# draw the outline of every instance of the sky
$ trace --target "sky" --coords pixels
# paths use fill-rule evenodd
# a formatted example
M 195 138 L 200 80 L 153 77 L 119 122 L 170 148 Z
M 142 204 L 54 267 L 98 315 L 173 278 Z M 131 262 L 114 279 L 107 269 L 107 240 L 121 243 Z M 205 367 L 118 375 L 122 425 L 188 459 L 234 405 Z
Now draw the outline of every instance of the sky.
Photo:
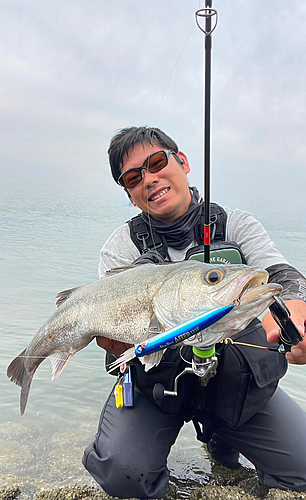
M 4 184 L 18 172 L 33 172 L 39 178 L 46 172 L 68 185 L 77 179 L 85 181 L 84 190 L 101 183 L 101 191 L 105 188 L 119 192 L 109 174 L 107 150 L 110 139 L 119 128 L 135 125 L 158 126 L 171 136 L 188 158 L 191 166 L 190 183 L 197 184 L 202 191 L 203 153 L 203 82 L 204 36 L 195 23 L 195 11 L 205 5 L 200 0 L 115 0 L 0 0 L 0 175 Z M 275 211 L 278 207 L 293 208 L 305 214 L 306 152 L 306 1 L 271 0 L 262 6 L 256 2 L 215 0 L 212 5 L 218 12 L 218 24 L 213 34 L 212 66 L 211 156 L 212 198 L 217 202 L 248 209 L 267 203 Z

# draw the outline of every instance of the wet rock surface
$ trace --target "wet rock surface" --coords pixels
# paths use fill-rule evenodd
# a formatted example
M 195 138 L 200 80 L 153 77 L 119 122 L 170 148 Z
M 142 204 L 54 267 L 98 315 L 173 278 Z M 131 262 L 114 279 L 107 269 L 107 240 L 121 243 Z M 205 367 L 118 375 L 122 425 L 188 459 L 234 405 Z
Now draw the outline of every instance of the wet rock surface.
M 0 499 L 3 500 L 12 500 L 18 497 L 18 496 L 21 492 L 19 486 L 6 486 L 8 487 L 0 488 Z
M 65 427 L 62 420 L 48 420 L 48 427 L 45 420 L 37 418 L 35 423 L 15 421 L 0 425 L 0 500 L 83 500 L 109 500 L 111 497 L 101 490 L 81 464 L 83 451 L 94 434 L 96 422 L 92 423 L 81 408 L 78 420 Z M 187 424 L 181 433 L 179 442 L 174 445 L 169 463 L 171 473 L 170 484 L 164 500 L 306 500 L 306 492 L 302 493 L 267 488 L 260 484 L 255 471 L 242 461 L 242 466 L 235 471 L 217 465 L 208 457 L 206 448 L 193 441 L 193 428 L 189 432 Z
M 285 491 L 277 489 L 269 489 L 261 484 L 253 470 L 249 470 L 242 467 L 236 471 L 230 471 L 222 467 L 216 466 L 213 471 L 208 484 L 198 486 L 186 483 L 185 488 L 183 482 L 176 484 L 174 479 L 168 489 L 164 500 L 176 500 L 189 498 L 191 500 L 302 500 L 306 500 L 306 492 Z M 8 479 L 7 484 L 0 488 L 0 500 L 13 500 L 13 499 L 28 500 L 108 500 L 112 498 L 103 491 L 95 486 L 87 485 L 69 485 L 51 488 L 43 488 L 38 491 L 31 490 L 28 485 L 20 485 L 16 484 L 16 476 Z

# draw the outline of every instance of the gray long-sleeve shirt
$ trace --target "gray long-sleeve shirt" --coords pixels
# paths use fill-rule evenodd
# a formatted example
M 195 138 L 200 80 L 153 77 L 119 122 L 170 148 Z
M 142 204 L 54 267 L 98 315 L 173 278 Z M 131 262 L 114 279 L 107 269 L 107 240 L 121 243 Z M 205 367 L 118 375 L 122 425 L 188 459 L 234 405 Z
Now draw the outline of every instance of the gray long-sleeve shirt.
M 247 264 L 251 266 L 257 266 L 264 269 L 277 264 L 288 264 L 288 262 L 278 250 L 261 223 L 253 217 L 250 213 L 238 209 L 232 210 L 225 206 L 224 208 L 227 214 L 226 233 L 226 241 L 234 241 L 239 245 L 246 259 Z M 107 270 L 116 267 L 131 265 L 140 254 L 130 237 L 130 232 L 128 224 L 126 223 L 117 229 L 108 239 L 101 249 L 99 267 L 99 274 L 100 278 L 104 277 Z M 169 255 L 172 261 L 179 261 L 183 260 L 188 249 L 198 244 L 195 240 L 194 242 L 184 249 L 179 250 L 169 247 L 168 249 Z
M 284 300 L 302 300 L 306 302 L 306 279 L 302 274 L 289 264 L 285 258 L 278 250 L 265 229 L 261 223 L 249 213 L 238 209 L 233 210 L 224 206 L 227 216 L 225 241 L 234 241 L 239 245 L 249 266 L 255 266 L 268 270 L 270 277 L 269 281 L 277 282 L 283 286 L 283 292 L 282 296 Z M 113 268 L 131 265 L 140 255 L 139 251 L 130 238 L 130 231 L 128 223 L 126 223 L 120 227 L 110 236 L 101 249 L 99 265 L 99 278 L 105 277 L 107 271 Z M 168 253 L 172 261 L 182 261 L 188 249 L 198 245 L 197 241 L 195 240 L 183 250 L 179 250 L 169 247 Z

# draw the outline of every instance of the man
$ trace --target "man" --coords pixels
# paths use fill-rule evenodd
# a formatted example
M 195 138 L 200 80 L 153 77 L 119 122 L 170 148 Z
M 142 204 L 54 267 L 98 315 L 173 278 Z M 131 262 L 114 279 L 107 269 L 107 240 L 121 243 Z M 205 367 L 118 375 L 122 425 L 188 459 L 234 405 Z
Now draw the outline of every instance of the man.
M 175 376 L 183 370 L 191 356 L 190 347 L 184 347 L 184 361 L 175 350 L 167 349 L 160 364 L 145 374 L 139 361 L 133 367 L 135 407 L 116 408 L 113 391 L 103 409 L 96 439 L 85 451 L 83 464 L 108 494 L 120 497 L 159 498 L 164 496 L 168 482 L 167 456 L 184 422 L 192 419 L 196 425 L 198 438 L 208 443 L 208 448 L 213 458 L 218 462 L 232 468 L 238 467 L 239 451 L 256 466 L 260 481 L 270 487 L 306 491 L 306 414 L 277 385 L 277 381 L 284 373 L 284 356 L 254 348 L 249 358 L 242 352 L 242 361 L 252 375 L 246 380 L 268 378 L 263 382 L 243 384 L 245 374 L 233 375 L 234 367 L 230 352 L 221 346 L 219 369 L 206 388 L 200 387 L 196 375 L 181 377 L 177 398 L 166 397 L 161 401 L 154 401 L 153 386 L 160 382 L 172 389 Z M 187 157 L 178 148 L 174 141 L 160 130 L 143 127 L 122 129 L 112 140 L 108 151 L 113 178 L 124 188 L 132 203 L 142 211 L 141 217 L 136 220 L 149 230 L 136 235 L 132 224 L 125 224 L 114 232 L 102 248 L 99 269 L 100 278 L 104 277 L 107 269 L 139 262 L 140 254 L 149 255 L 146 238 L 151 234 L 154 249 L 158 237 L 162 243 L 159 247 L 165 260 L 177 261 L 185 258 L 187 250 L 197 246 L 196 236 L 202 211 L 202 203 L 196 189 L 189 187 L 187 177 L 190 169 Z M 306 315 L 305 279 L 296 269 L 292 268 L 276 248 L 261 224 L 245 211 L 219 208 L 226 218 L 226 228 L 221 239 L 234 242 L 241 251 L 247 264 L 267 268 L 271 280 L 283 285 L 283 298 L 290 310 L 292 318 L 304 338 Z M 306 364 L 306 338 L 285 355 L 290 364 Z M 127 349 L 128 345 L 99 337 L 96 342 L 110 354 L 119 355 Z M 269 342 L 278 342 L 279 328 L 268 312 L 262 322 Z M 256 319 L 241 335 L 257 344 L 265 331 Z M 230 404 L 225 405 L 221 397 L 225 390 L 229 397 Z M 269 371 L 273 354 L 276 366 Z M 198 422 L 204 425 L 202 434 Z M 255 365 L 261 367 L 256 373 Z

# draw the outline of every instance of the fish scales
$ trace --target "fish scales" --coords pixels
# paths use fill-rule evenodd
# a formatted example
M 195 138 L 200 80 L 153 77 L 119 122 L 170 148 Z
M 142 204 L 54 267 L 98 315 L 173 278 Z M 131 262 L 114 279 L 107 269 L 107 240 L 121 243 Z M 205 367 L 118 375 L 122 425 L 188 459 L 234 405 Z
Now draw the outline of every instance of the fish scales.
M 249 322 L 263 312 L 274 301 L 273 296 L 281 293 L 282 288 L 279 284 L 268 283 L 268 272 L 243 265 L 220 265 L 206 264 L 196 261 L 183 261 L 183 262 L 158 265 L 151 264 L 136 266 L 74 290 L 66 290 L 58 295 L 60 305 L 53 315 L 39 330 L 27 348 L 11 362 L 7 370 L 7 376 L 21 388 L 20 409 L 24 412 L 33 376 L 37 368 L 44 358 L 50 357 L 52 368 L 52 378 L 58 377 L 74 354 L 85 347 L 96 335 L 132 344 L 140 343 L 147 339 L 151 325 L 158 324 L 161 331 L 171 328 L 207 311 L 232 303 L 239 298 L 241 303 L 224 318 L 205 330 L 200 337 L 185 342 L 189 345 L 210 345 L 236 333 L 246 327 Z M 147 370 L 158 363 L 162 356 L 162 352 L 141 359 Z

